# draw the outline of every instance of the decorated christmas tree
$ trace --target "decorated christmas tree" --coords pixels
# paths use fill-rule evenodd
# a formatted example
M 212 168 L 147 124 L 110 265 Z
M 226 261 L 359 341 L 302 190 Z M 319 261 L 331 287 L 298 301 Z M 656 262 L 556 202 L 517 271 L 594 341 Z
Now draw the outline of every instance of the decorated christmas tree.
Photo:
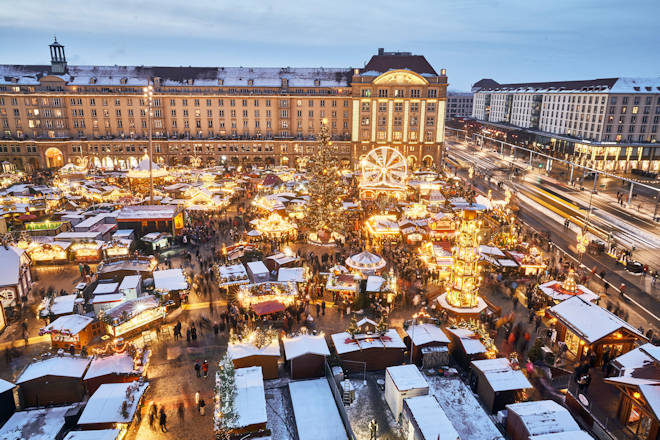
M 342 199 L 345 195 L 347 190 L 341 174 L 341 167 L 339 162 L 332 152 L 333 147 L 331 143 L 326 120 L 324 120 L 321 125 L 319 148 L 314 156 L 309 159 L 307 166 L 308 189 L 310 198 L 307 207 L 306 215 L 299 223 L 310 232 L 316 232 L 320 237 L 325 236 L 334 232 L 343 233 L 346 226 L 346 217 L 342 210 Z
M 219 363 L 216 375 L 216 383 L 215 392 L 216 408 L 214 416 L 215 431 L 219 438 L 229 439 L 231 436 L 231 432 L 238 420 L 238 414 L 234 405 L 236 391 L 235 378 L 235 371 L 232 359 L 227 353 Z
M 387 321 L 387 316 L 386 314 L 382 314 L 376 328 L 376 332 L 381 336 L 385 334 L 389 328 Z
M 356 318 L 353 316 L 351 318 L 349 327 L 347 329 L 347 333 L 348 333 L 353 337 L 359 332 L 359 328 L 358 327 Z

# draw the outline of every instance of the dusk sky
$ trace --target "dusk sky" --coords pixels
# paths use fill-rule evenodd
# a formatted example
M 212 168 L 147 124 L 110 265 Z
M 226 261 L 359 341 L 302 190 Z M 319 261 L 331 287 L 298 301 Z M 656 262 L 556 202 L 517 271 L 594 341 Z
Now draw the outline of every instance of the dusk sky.
M 349 1 L 263 1 L 251 0 L 231 1 L 201 0 L 186 2 L 175 0 L 146 1 L 120 0 L 97 2 L 78 0 L 30 0 L 0 9 L 2 24 L 0 31 L 0 64 L 45 64 L 49 62 L 48 46 L 54 35 L 65 45 L 69 64 L 123 64 L 146 65 L 362 67 L 377 49 L 410 51 L 425 55 L 436 70 L 447 68 L 451 90 L 468 90 L 471 84 L 484 77 L 506 82 L 583 79 L 622 76 L 660 76 L 658 17 L 660 13 L 660 0 L 561 0 L 549 1 L 521 0 Z

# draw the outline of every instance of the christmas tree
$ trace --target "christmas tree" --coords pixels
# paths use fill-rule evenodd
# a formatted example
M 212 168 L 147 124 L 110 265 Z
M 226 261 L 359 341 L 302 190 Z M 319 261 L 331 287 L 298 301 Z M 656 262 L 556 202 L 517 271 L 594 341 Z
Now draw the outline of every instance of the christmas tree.
M 236 411 L 234 404 L 236 391 L 235 378 L 235 371 L 232 359 L 227 353 L 219 363 L 216 375 L 216 385 L 215 389 L 216 393 L 216 408 L 214 416 L 215 431 L 219 438 L 229 439 L 231 436 L 231 432 L 238 420 L 239 416 Z
M 346 187 L 341 174 L 341 168 L 338 160 L 333 154 L 326 120 L 322 120 L 319 147 L 315 155 L 310 158 L 307 165 L 308 189 L 310 198 L 307 207 L 306 215 L 299 223 L 310 232 L 316 232 L 320 236 L 329 234 L 333 232 L 343 233 L 346 226 L 345 216 L 342 210 L 342 199 L 346 193 Z

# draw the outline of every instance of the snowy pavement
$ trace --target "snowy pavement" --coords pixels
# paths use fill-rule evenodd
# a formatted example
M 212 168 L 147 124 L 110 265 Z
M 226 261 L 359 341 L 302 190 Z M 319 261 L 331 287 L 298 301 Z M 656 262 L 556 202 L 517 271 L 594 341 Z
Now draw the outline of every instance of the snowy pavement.
M 378 387 L 377 380 L 385 378 L 384 372 L 368 373 L 366 386 L 362 379 L 352 379 L 351 382 L 355 390 L 355 399 L 350 406 L 345 406 L 351 427 L 358 440 L 366 440 L 370 439 L 369 423 L 375 419 L 378 425 L 377 439 L 382 440 L 399 440 L 404 438 L 384 398 L 384 392 Z

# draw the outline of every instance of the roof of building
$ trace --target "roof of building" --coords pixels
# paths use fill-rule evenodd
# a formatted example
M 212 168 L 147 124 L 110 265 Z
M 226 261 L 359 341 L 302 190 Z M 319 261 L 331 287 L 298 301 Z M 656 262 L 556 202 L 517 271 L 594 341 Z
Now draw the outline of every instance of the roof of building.
M 271 356 L 280 357 L 280 351 L 279 342 L 275 339 L 270 342 L 270 343 L 259 348 L 250 343 L 229 343 L 227 350 L 227 354 L 233 359 L 239 359 L 251 356 Z
M 593 437 L 586 432 L 581 430 L 574 431 L 569 431 L 557 433 L 547 434 L 537 436 L 533 436 L 529 437 L 529 440 L 593 440 Z
M 423 55 L 413 55 L 409 52 L 385 52 L 379 51 L 378 55 L 373 55 L 369 61 L 361 71 L 364 72 L 378 72 L 383 73 L 390 70 L 403 69 L 410 70 L 419 74 L 429 74 L 437 76 L 437 73 Z
M 554 306 L 549 309 L 549 314 L 559 319 L 563 324 L 567 326 L 582 339 L 591 344 L 610 334 L 621 329 L 625 329 L 638 336 L 642 339 L 646 338 L 636 329 L 625 321 L 607 310 L 593 303 L 586 301 L 579 297 L 572 297 Z
M 169 219 L 173 218 L 179 211 L 177 207 L 173 205 L 136 205 L 134 206 L 126 206 L 121 209 L 117 217 L 118 220 L 154 219 L 161 219 L 159 218 Z
M 319 379 L 289 382 L 289 390 L 298 434 L 300 439 L 330 440 L 345 440 L 347 436 L 327 380 Z
M 656 93 L 660 92 L 660 77 L 643 78 L 627 77 L 617 77 L 615 78 L 604 78 L 584 80 L 539 82 L 500 84 L 494 81 L 486 79 L 481 80 L 473 85 L 473 88 L 483 91 L 504 92 L 508 91 L 551 92 L 591 92 L 624 93 L 628 94 L 639 93 Z
M 107 429 L 103 430 L 97 430 L 75 431 L 71 431 L 65 436 L 63 440 L 116 440 L 119 436 L 122 430 L 116 429 Z
M 83 330 L 90 324 L 94 322 L 94 318 L 76 314 L 67 315 L 61 316 L 42 329 L 42 333 L 49 333 L 53 332 L 64 333 L 68 333 L 72 335 L 76 335 Z
M 483 373 L 494 392 L 514 390 L 531 388 L 532 386 L 521 370 L 513 370 L 508 359 L 504 358 L 498 358 L 496 359 L 489 359 L 472 361 L 472 365 Z
M 136 372 L 133 358 L 127 353 L 121 353 L 108 356 L 94 358 L 91 363 L 83 380 L 87 380 L 111 374 L 130 374 Z
M 125 86 L 143 87 L 154 78 L 160 78 L 161 86 L 172 87 L 192 86 L 261 87 L 282 87 L 282 79 L 287 79 L 289 87 L 348 87 L 352 74 L 352 68 L 258 67 L 200 67 L 132 66 L 108 66 L 68 65 L 66 74 L 52 74 L 50 65 L 0 65 L 0 84 L 39 85 L 42 78 L 46 76 L 54 76 L 61 79 L 70 85 Z
M 620 368 L 621 372 L 621 376 L 635 378 L 660 380 L 660 369 L 658 365 L 660 361 L 660 347 L 647 343 L 624 354 L 613 359 L 612 363 Z
M 262 368 L 259 366 L 244 368 L 239 368 L 235 370 L 235 378 L 236 392 L 234 401 L 234 405 L 238 418 L 235 427 L 244 427 L 252 425 L 266 423 L 267 419 L 265 395 Z
M 285 355 L 287 360 L 293 359 L 307 354 L 311 354 L 325 356 L 329 356 L 330 354 L 324 335 L 300 335 L 298 336 L 284 339 L 283 343 Z
M 481 341 L 478 335 L 472 331 L 468 329 L 456 328 L 457 329 L 447 328 L 446 330 L 451 333 L 455 335 L 462 346 L 466 354 L 470 355 L 480 353 L 486 353 L 487 349 L 486 348 Z
M 411 339 L 415 346 L 419 346 L 434 342 L 437 342 L 449 345 L 450 341 L 441 328 L 434 324 L 424 323 L 425 324 L 410 325 L 406 331 L 407 334 Z
M 0 394 L 13 389 L 16 385 L 12 383 L 2 379 L 0 379 Z
M 56 376 L 65 377 L 82 378 L 91 360 L 89 357 L 68 356 L 55 356 L 47 359 L 34 361 L 26 367 L 15 383 L 19 384 L 30 381 L 45 376 Z
M 399 391 L 404 391 L 422 388 L 428 388 L 428 384 L 419 370 L 416 365 L 410 364 L 405 365 L 387 367 L 386 372 L 391 378 L 394 384 Z
M 390 329 L 382 336 L 375 334 L 357 334 L 353 337 L 347 332 L 332 334 L 331 338 L 338 354 L 342 354 L 374 348 L 383 349 L 383 348 L 404 350 L 406 346 L 405 344 L 395 329 Z
M 56 316 L 66 314 L 72 313 L 75 305 L 75 301 L 77 297 L 77 294 L 69 294 L 71 295 L 66 295 L 55 297 L 51 300 L 50 309 L 51 313 Z
M 431 440 L 439 439 L 444 440 L 444 439 L 451 440 L 459 439 L 459 435 L 448 418 L 435 397 L 431 395 L 424 395 L 405 399 L 405 403 L 410 410 L 411 414 L 422 434 L 424 439 Z
M 506 406 L 509 412 L 517 414 L 527 430 L 530 436 L 548 434 L 569 431 L 576 431 L 580 429 L 568 410 L 552 400 L 544 400 L 540 401 L 533 401 L 510 404 Z
M 5 286 L 14 285 L 18 284 L 21 264 L 21 258 L 25 251 L 19 248 L 11 246 L 0 246 L 0 285 Z
M 78 422 L 78 425 L 99 424 L 129 423 L 133 418 L 141 398 L 149 385 L 148 382 L 141 383 L 137 382 L 129 382 L 125 383 L 110 383 L 101 385 L 88 400 Z M 126 414 L 122 414 L 122 406 L 125 401 L 127 403 Z M 129 394 L 132 398 L 126 398 Z
M 50 440 L 55 439 L 65 425 L 65 413 L 75 406 L 63 406 L 59 407 L 43 408 L 15 412 L 11 417 L 0 429 L 0 437 L 4 440 Z
M 168 291 L 184 290 L 188 288 L 188 283 L 182 269 L 178 268 L 168 269 L 153 272 L 154 286 L 155 290 Z

